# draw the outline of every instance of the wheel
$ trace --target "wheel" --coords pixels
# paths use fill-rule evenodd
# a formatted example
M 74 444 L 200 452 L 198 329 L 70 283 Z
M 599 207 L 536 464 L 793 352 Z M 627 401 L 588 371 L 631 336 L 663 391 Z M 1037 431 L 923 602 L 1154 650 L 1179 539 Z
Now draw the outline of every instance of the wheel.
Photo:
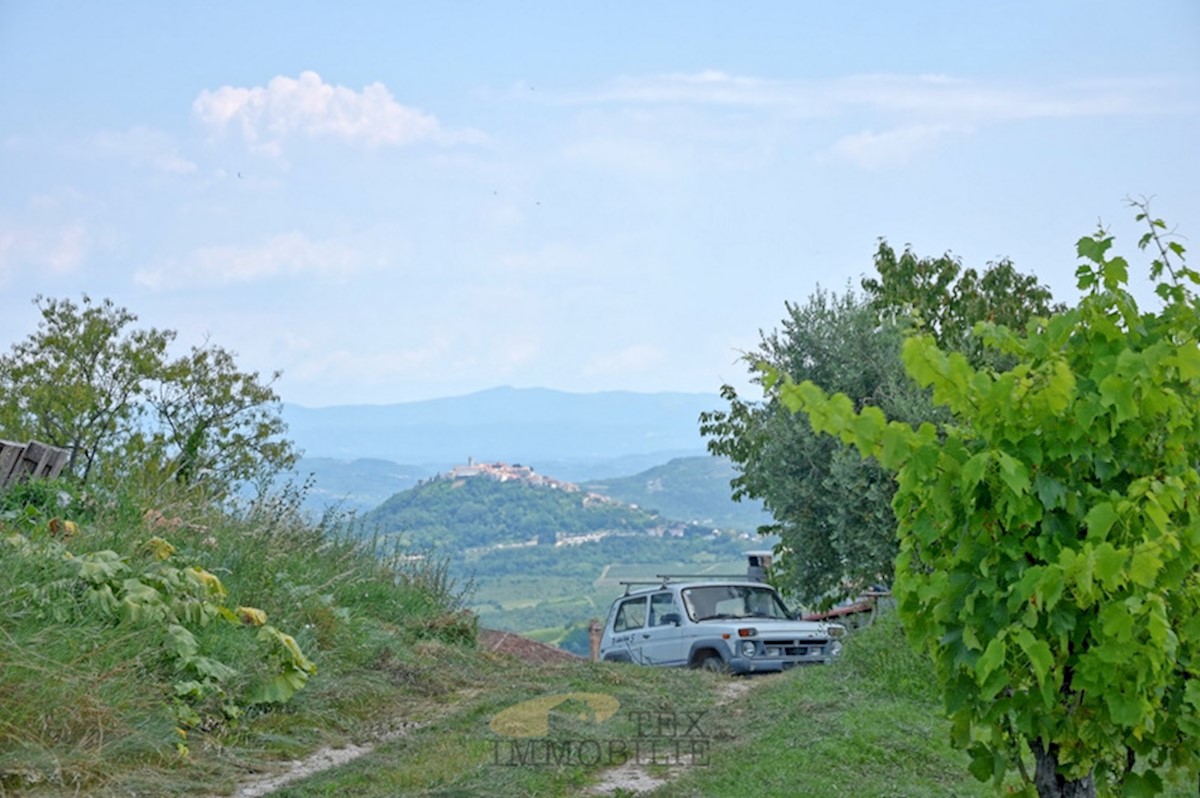
M 698 668 L 712 673 L 725 674 L 729 674 L 729 669 L 726 663 L 722 660 L 720 656 L 714 653 L 710 653 L 702 658 L 697 665 Z

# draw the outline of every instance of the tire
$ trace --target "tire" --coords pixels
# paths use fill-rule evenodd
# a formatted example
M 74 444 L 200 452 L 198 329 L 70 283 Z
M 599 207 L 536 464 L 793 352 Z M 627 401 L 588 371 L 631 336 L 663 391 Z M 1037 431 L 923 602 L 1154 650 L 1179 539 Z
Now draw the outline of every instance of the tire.
M 718 654 L 712 653 L 708 653 L 698 660 L 695 667 L 708 672 L 726 675 L 730 673 L 729 669 L 727 665 Z

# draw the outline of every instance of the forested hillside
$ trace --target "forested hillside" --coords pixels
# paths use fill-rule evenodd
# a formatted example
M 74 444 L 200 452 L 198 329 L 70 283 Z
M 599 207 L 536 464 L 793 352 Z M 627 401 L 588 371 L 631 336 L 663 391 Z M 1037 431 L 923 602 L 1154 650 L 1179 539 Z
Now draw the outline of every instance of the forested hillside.
M 652 513 L 595 497 L 581 491 L 572 492 L 514 481 L 501 482 L 483 477 L 457 478 L 442 476 L 395 495 L 365 517 L 366 523 L 391 538 L 412 548 L 446 548 L 463 549 L 520 543 L 535 539 L 542 543 L 553 544 L 557 536 L 574 536 L 595 533 L 645 532 L 671 523 Z
M 657 512 L 666 517 L 690 521 L 725 529 L 753 532 L 760 526 L 771 523 L 771 517 L 763 508 L 761 500 L 748 498 L 740 502 L 732 500 L 730 483 L 739 474 L 727 458 L 709 456 L 679 458 L 631 476 L 607 478 L 583 483 L 582 488 L 614 498 L 624 503 Z
M 365 525 L 407 551 L 444 559 L 453 578 L 473 586 L 470 604 L 484 626 L 539 635 L 545 642 L 560 642 L 585 627 L 590 619 L 604 616 L 612 599 L 622 591 L 620 580 L 668 572 L 724 572 L 744 570 L 744 554 L 748 549 L 768 547 L 774 542 L 744 533 L 718 530 L 710 524 L 671 518 L 650 509 L 630 506 L 571 485 L 546 486 L 519 480 L 499 481 L 483 476 L 458 477 L 443 475 L 396 495 L 363 518 Z M 632 485 L 644 484 L 644 478 L 630 478 Z M 670 474 L 678 468 L 674 464 L 661 473 Z

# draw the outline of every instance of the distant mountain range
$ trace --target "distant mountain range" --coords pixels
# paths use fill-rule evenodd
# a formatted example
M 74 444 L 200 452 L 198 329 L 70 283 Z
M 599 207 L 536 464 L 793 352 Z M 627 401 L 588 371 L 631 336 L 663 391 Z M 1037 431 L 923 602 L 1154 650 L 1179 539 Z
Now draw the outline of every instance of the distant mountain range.
M 570 481 L 628 475 L 676 457 L 705 453 L 698 422 L 699 413 L 722 406 L 716 394 L 607 392 L 580 394 L 551 390 L 501 387 L 463 396 L 388 405 L 353 405 L 310 408 L 285 403 L 282 413 L 292 439 L 308 458 L 329 458 L 341 460 L 376 459 L 422 467 L 435 474 L 468 460 L 533 464 L 540 472 Z
M 317 514 L 333 506 L 364 513 L 423 481 L 471 461 L 478 463 L 500 462 L 531 466 L 541 475 L 579 484 L 589 491 L 661 513 L 664 517 L 750 532 L 771 520 L 757 502 L 732 502 L 728 483 L 736 474 L 730 462 L 708 456 L 698 430 L 698 414 L 722 406 L 719 396 L 705 394 L 612 392 L 576 394 L 544 389 L 498 388 L 464 396 L 391 405 L 349 405 L 313 409 L 292 405 L 283 406 L 290 436 L 304 453 L 292 476 L 300 481 L 312 478 L 305 506 Z

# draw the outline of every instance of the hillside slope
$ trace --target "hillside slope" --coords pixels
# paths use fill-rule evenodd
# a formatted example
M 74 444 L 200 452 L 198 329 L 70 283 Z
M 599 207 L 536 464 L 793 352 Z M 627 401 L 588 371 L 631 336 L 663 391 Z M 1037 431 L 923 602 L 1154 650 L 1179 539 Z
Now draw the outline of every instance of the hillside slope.
M 611 497 L 629 505 L 635 505 L 675 519 L 698 522 L 702 525 L 753 532 L 760 526 L 771 523 L 771 516 L 763 508 L 761 502 L 750 500 L 735 502 L 731 497 L 730 481 L 738 475 L 729 459 L 705 456 L 675 459 L 634 475 L 587 481 L 581 486 L 586 490 Z
M 643 533 L 668 523 L 656 515 L 611 501 L 598 500 L 585 492 L 545 487 L 514 480 L 504 482 L 481 476 L 461 478 L 443 475 L 397 494 L 364 516 L 364 523 L 411 548 L 445 548 L 463 549 L 525 543 L 532 540 L 551 545 L 563 537 L 602 533 Z

